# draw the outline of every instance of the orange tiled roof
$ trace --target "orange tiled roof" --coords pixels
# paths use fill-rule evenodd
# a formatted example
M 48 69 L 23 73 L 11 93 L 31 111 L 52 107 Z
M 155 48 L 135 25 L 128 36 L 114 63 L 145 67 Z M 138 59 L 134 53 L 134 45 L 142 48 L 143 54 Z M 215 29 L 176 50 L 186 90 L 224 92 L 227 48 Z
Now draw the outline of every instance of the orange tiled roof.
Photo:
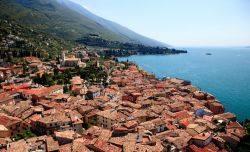
M 17 123 L 19 123 L 23 120 L 21 119 L 16 117 L 12 117 L 4 114 L 0 114 L 0 124 L 5 126 L 6 127 L 10 126 L 11 125 Z
M 102 101 L 107 102 L 111 99 L 107 96 L 99 96 L 95 98 L 95 99 L 99 100 L 97 99 L 102 100 L 104 100 Z
M 22 92 L 26 94 L 35 95 L 39 95 L 37 96 L 42 95 L 44 95 L 50 93 L 50 92 L 55 90 L 58 89 L 62 88 L 62 86 L 60 85 L 55 85 L 50 87 L 46 88 L 48 87 L 33 89 L 23 89 L 19 91 Z
M 7 85 L 1 87 L 5 90 L 10 90 L 15 88 L 15 84 L 10 84 L 12 85 Z
M 193 137 L 193 139 L 204 140 L 208 139 L 211 135 L 211 133 L 207 132 L 205 133 L 201 133 Z
M 175 113 L 177 119 L 182 119 L 191 117 L 187 111 L 185 110 L 181 111 Z

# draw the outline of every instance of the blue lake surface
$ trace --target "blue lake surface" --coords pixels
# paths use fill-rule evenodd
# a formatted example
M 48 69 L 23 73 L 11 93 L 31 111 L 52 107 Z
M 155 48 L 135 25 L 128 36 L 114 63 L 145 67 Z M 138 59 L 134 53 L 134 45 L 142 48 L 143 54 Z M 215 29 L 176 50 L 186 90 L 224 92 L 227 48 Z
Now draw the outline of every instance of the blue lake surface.
M 183 79 L 190 80 L 193 85 L 197 86 L 203 90 L 208 92 L 214 95 L 224 105 L 226 110 L 236 114 L 239 121 L 242 121 L 247 118 L 250 118 L 250 48 L 188 48 L 188 54 L 170 55 L 138 55 L 127 57 L 123 57 L 119 58 L 119 61 L 126 61 L 127 59 L 136 63 L 142 68 L 149 72 L 154 73 L 158 78 L 167 77 L 175 77 Z M 206 53 L 210 53 L 213 55 L 206 55 Z

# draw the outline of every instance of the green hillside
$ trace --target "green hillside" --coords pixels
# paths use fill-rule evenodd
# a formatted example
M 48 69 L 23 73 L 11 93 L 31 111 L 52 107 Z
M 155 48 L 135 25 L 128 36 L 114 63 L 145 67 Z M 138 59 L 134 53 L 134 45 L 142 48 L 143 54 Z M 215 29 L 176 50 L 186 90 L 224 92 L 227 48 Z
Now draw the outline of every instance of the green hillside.
M 127 36 L 125 37 L 129 38 L 129 42 L 132 43 L 141 44 L 149 46 L 157 47 L 157 46 L 161 47 L 165 47 L 169 46 L 169 45 L 155 40 L 139 34 L 119 24 L 112 21 L 110 21 L 94 14 L 86 9 L 80 5 L 69 0 L 57 0 L 59 3 L 70 9 L 80 13 L 81 14 L 86 17 L 87 17 L 92 20 L 113 32 L 121 36 Z
M 9 19 L 1 19 L 0 22 L 0 50 L 1 58 L 3 58 L 7 56 L 6 52 L 16 52 L 16 56 L 18 56 L 17 52 L 23 52 L 21 51 L 28 53 L 26 54 L 27 56 L 29 52 L 35 51 L 47 53 L 47 52 L 54 53 L 54 54 L 63 49 L 67 49 L 71 48 L 73 44 L 71 41 L 67 41 L 49 33 L 42 31 L 44 30 L 39 30 L 35 29 L 30 26 L 18 24 L 17 22 Z
M 1 0 L 0 6 L 1 30 L 0 37 L 6 39 L 6 35 L 12 34 L 19 37 L 25 41 L 31 44 L 34 48 L 38 48 L 50 50 L 58 50 L 62 48 L 66 48 L 75 43 L 75 40 L 90 34 L 97 34 L 102 38 L 107 40 L 125 42 L 131 41 L 127 37 L 119 35 L 105 28 L 97 23 L 82 15 L 60 4 L 53 0 Z M 14 44 L 15 45 L 7 48 L 17 48 L 21 46 Z M 4 49 L 4 45 L 0 45 L 2 51 Z M 23 42 L 16 42 L 19 43 L 25 43 Z
M 53 0 L 1 0 L 0 9 L 1 19 L 3 15 L 4 16 L 14 20 L 21 24 L 30 26 L 35 29 L 43 30 L 64 39 L 73 40 L 91 33 L 94 33 L 100 35 L 105 39 L 111 40 L 128 41 L 127 37 L 123 37 L 112 32 L 106 29 L 100 25 L 84 16 L 60 4 Z
M 122 26 L 99 17 L 84 9 L 78 5 L 65 0 L 0 0 L 0 59 L 5 59 L 9 56 L 17 57 L 29 55 L 47 56 L 51 55 L 55 57 L 58 52 L 64 49 L 69 49 L 78 44 L 82 44 L 94 47 L 100 47 L 104 48 L 133 50 L 143 54 L 145 54 L 145 50 L 148 54 L 155 53 L 159 53 L 163 52 L 168 53 L 180 53 L 174 50 L 168 49 L 164 47 L 159 49 L 157 46 L 164 46 L 164 44 L 140 35 Z

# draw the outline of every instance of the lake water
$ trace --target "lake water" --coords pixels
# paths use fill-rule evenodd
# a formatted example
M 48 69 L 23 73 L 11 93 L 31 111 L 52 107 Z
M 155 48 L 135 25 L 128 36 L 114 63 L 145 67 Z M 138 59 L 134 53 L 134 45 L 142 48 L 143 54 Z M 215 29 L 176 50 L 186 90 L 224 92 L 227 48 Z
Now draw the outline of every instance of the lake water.
M 118 59 L 121 61 L 126 61 L 127 59 L 136 63 L 142 68 L 154 74 L 159 78 L 166 77 L 175 77 L 183 79 L 190 80 L 193 85 L 197 86 L 203 90 L 215 95 L 218 100 L 225 106 L 225 110 L 232 112 L 236 114 L 239 121 L 242 121 L 247 118 L 250 118 L 250 48 L 188 48 L 188 54 L 170 55 L 138 55 L 127 57 L 122 57 Z M 210 53 L 213 55 L 206 55 L 206 53 Z

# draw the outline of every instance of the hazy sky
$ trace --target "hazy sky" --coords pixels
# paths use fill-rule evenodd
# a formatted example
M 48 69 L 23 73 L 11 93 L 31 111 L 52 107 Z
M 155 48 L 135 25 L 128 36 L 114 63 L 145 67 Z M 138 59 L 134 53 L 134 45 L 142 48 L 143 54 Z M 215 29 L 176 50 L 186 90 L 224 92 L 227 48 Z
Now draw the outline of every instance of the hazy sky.
M 116 22 L 136 32 L 149 37 L 169 44 L 175 46 L 239 46 L 250 45 L 250 0 L 71 0 L 79 3 L 90 11 L 97 15 Z

